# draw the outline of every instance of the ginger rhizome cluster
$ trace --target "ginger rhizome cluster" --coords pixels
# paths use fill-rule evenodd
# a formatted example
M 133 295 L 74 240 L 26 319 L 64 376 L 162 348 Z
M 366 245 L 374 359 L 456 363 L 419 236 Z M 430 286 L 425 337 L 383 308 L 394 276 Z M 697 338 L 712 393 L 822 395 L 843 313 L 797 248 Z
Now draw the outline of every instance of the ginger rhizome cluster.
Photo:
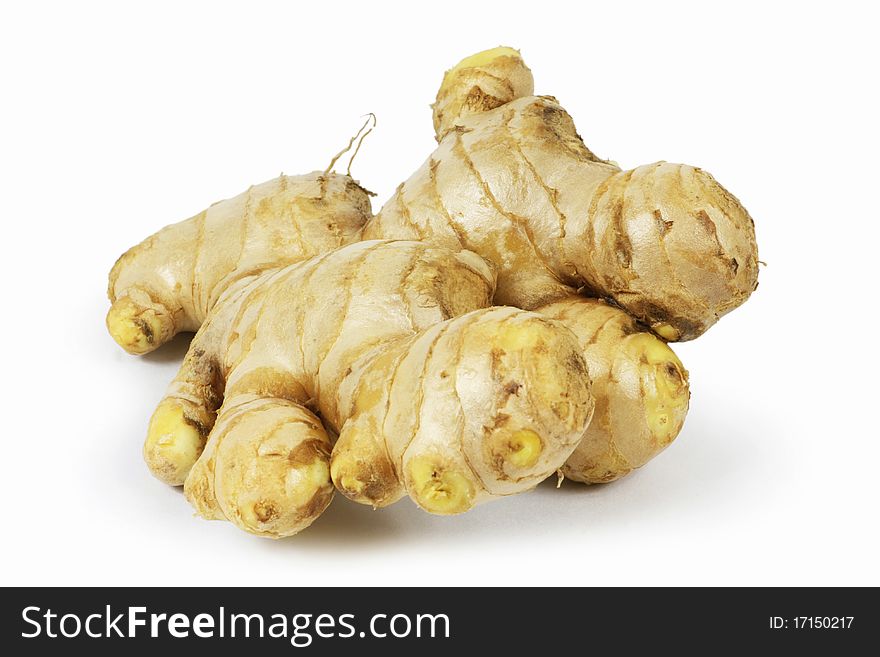
M 613 481 L 644 465 L 672 442 L 683 428 L 690 398 L 688 372 L 667 343 L 696 338 L 747 298 L 757 285 L 757 250 L 752 219 L 734 196 L 700 168 L 662 162 L 624 170 L 587 149 L 565 109 L 551 96 L 534 96 L 532 75 L 517 51 L 503 46 L 464 59 L 444 75 L 432 112 L 438 147 L 373 216 L 368 192 L 349 176 L 327 171 L 272 179 L 162 230 L 122 255 L 110 272 L 108 328 L 114 339 L 131 354 L 148 353 L 181 332 L 196 331 L 183 364 L 150 420 L 143 456 L 155 477 L 180 487 L 200 516 L 226 520 L 258 536 L 281 537 L 298 533 L 322 513 L 336 492 L 378 509 L 406 497 L 431 514 L 457 514 L 485 501 L 529 490 L 552 474 L 592 485 Z

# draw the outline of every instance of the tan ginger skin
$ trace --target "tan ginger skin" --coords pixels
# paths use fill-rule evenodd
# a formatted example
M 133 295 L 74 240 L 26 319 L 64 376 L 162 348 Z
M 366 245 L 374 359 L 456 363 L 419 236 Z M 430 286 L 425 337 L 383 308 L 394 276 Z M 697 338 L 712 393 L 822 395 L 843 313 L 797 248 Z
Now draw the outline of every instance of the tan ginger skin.
M 595 156 L 583 143 L 571 118 L 552 96 L 533 96 L 532 75 L 516 50 L 503 47 L 470 56 L 445 74 L 434 108 L 434 123 L 439 146 L 365 227 L 364 238 L 423 239 L 452 248 L 466 248 L 483 256 L 498 268 L 496 303 L 530 309 L 569 296 L 582 287 L 589 296 L 609 298 L 669 342 L 696 338 L 726 313 L 743 303 L 757 286 L 757 250 L 752 219 L 736 198 L 698 167 L 660 162 L 626 171 Z
M 310 524 L 330 502 L 334 482 L 345 495 L 361 503 L 384 507 L 406 494 L 427 511 L 443 514 L 461 513 L 479 502 L 529 489 L 561 467 L 577 445 L 589 423 L 594 405 L 580 345 L 568 330 L 538 314 L 511 308 L 488 308 L 494 289 L 494 273 L 484 260 L 467 251 L 453 252 L 419 242 L 360 242 L 235 284 L 222 294 L 197 333 L 182 366 L 152 418 L 143 454 L 154 475 L 172 484 L 184 483 L 185 495 L 203 517 L 229 520 L 249 532 L 272 537 L 292 535 Z M 339 437 L 334 448 L 322 424 Z
M 369 194 L 347 175 L 316 172 L 299 176 L 283 176 L 252 187 L 236 197 L 218 202 L 188 220 L 168 226 L 129 250 L 118 259 L 110 274 L 108 292 L 112 305 L 107 317 L 107 326 L 114 339 L 131 354 L 142 354 L 154 350 L 179 332 L 197 330 L 224 291 L 237 281 L 255 276 L 266 270 L 306 259 L 358 240 L 363 226 L 372 215 Z
M 617 479 L 642 466 L 668 446 L 681 431 L 689 404 L 688 372 L 667 344 L 642 327 L 626 313 L 602 300 L 570 297 L 537 309 L 540 313 L 564 325 L 576 335 L 586 361 L 596 405 L 592 421 L 584 437 L 560 471 L 566 478 L 585 483 L 605 483 Z
M 402 185 L 376 218 L 371 218 L 368 193 L 347 176 L 318 173 L 269 181 L 154 235 L 122 256 L 111 273 L 108 327 L 116 341 L 133 354 L 151 351 L 179 331 L 197 329 L 227 290 L 251 283 L 263 273 L 366 237 L 416 238 L 460 250 L 464 245 L 492 261 L 499 276 L 495 300 L 538 310 L 569 328 L 579 341 L 594 383 L 597 412 L 586 437 L 561 469 L 568 478 L 591 483 L 610 481 L 638 467 L 669 444 L 680 431 L 689 397 L 686 371 L 672 351 L 617 308 L 604 302 L 571 296 L 576 286 L 614 301 L 668 340 L 693 338 L 746 298 L 756 284 L 756 251 L 751 220 L 736 200 L 705 173 L 689 167 L 661 163 L 626 172 L 591 155 L 575 132 L 570 118 L 551 97 L 532 97 L 532 76 L 516 50 L 501 47 L 469 57 L 446 74 L 433 109 L 439 148 L 415 175 Z M 200 389 L 191 406 L 182 393 L 180 414 L 191 438 L 177 441 L 180 454 L 165 464 L 151 463 L 158 477 L 180 484 L 196 459 L 222 399 L 222 380 L 213 360 L 196 359 L 192 350 L 186 362 L 202 371 Z M 348 496 L 379 506 L 404 494 L 389 472 L 367 481 L 350 461 L 334 460 L 333 479 Z M 150 436 L 163 435 L 162 422 L 170 423 L 169 435 L 187 435 L 174 413 L 154 416 Z M 266 534 L 290 533 L 291 517 L 285 530 L 261 529 Z M 260 479 L 248 483 L 253 494 L 259 493 Z M 376 454 L 354 463 L 377 464 Z M 374 386 L 382 387 L 381 374 L 374 370 Z M 363 433 L 351 428 L 346 443 Z M 358 440 L 360 448 L 370 452 L 370 441 Z M 242 433 L 250 420 L 235 423 Z

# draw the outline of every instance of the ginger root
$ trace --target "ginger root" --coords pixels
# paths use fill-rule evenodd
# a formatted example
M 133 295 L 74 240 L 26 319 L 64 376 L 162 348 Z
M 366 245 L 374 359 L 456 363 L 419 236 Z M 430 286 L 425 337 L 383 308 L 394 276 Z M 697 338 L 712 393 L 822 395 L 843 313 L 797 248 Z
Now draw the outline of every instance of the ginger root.
M 610 298 L 666 340 L 677 341 L 697 338 L 722 316 L 745 301 L 757 285 L 758 260 L 753 221 L 737 199 L 700 168 L 660 162 L 625 171 L 591 153 L 576 132 L 572 119 L 552 96 L 532 96 L 531 74 L 515 50 L 501 47 L 468 57 L 445 75 L 434 106 L 434 124 L 439 147 L 366 225 L 364 239 L 422 239 L 451 248 L 464 248 L 482 255 L 498 268 L 496 303 L 531 309 L 568 296 L 583 287 L 589 296 Z
M 437 148 L 373 218 L 368 193 L 347 175 L 324 173 L 278 177 L 155 234 L 120 257 L 110 274 L 108 328 L 116 341 L 132 354 L 147 353 L 180 332 L 198 330 L 178 374 L 151 418 L 143 455 L 155 477 L 184 488 L 187 498 L 203 517 L 229 520 L 246 531 L 270 537 L 290 536 L 308 526 L 328 505 L 335 489 L 357 502 L 380 508 L 407 496 L 431 514 L 458 514 L 483 501 L 528 490 L 554 471 L 586 484 L 612 481 L 643 465 L 670 444 L 681 430 L 690 401 L 688 373 L 666 342 L 694 339 L 746 299 L 757 285 L 757 250 L 752 219 L 737 199 L 700 168 L 661 162 L 625 171 L 593 154 L 582 142 L 568 113 L 550 96 L 534 96 L 532 75 L 517 51 L 503 46 L 467 57 L 445 74 L 432 110 Z
M 110 335 L 129 353 L 140 354 L 151 352 L 179 332 L 197 330 L 224 291 L 239 280 L 256 276 L 267 269 L 306 259 L 355 241 L 368 218 L 372 215 L 369 194 L 347 175 L 315 172 L 300 176 L 284 176 L 253 186 L 239 196 L 216 203 L 190 219 L 166 227 L 129 250 L 119 258 L 110 273 L 108 291 L 112 305 L 106 320 Z
M 590 374 L 596 406 L 592 422 L 577 448 L 561 469 L 566 478 L 585 483 L 606 483 L 619 478 L 640 467 L 667 447 L 681 431 L 689 404 L 688 372 L 666 343 L 641 327 L 623 311 L 600 300 L 572 297 L 540 308 L 538 312 L 557 321 L 572 331 L 578 339 Z
M 467 251 L 453 252 L 418 242 L 360 242 L 305 261 L 239 281 L 219 296 L 194 338 L 183 365 L 154 414 L 145 445 L 145 459 L 155 475 L 170 484 L 183 484 L 187 498 L 204 518 L 227 519 L 246 531 L 272 537 L 292 535 L 310 524 L 331 501 L 334 481 L 346 496 L 368 505 L 385 506 L 408 494 L 422 509 L 439 514 L 460 513 L 483 501 L 529 489 L 561 467 L 579 443 L 594 409 L 581 348 L 572 333 L 538 314 L 515 309 L 488 307 L 494 291 L 494 272 L 481 258 Z M 334 448 L 325 429 L 340 436 Z
M 533 95 L 534 85 L 531 71 L 527 68 L 517 50 L 502 46 L 467 57 L 445 74 L 435 102 L 432 106 L 435 134 L 438 142 L 454 127 L 454 123 L 464 117 L 493 109 L 519 98 Z

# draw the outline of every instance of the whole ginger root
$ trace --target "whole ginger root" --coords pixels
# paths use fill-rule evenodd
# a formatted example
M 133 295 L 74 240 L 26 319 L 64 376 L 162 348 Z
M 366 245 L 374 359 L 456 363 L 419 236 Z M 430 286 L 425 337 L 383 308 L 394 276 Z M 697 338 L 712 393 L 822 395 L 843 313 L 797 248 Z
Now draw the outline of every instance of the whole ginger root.
M 591 153 L 577 133 L 572 119 L 552 96 L 533 96 L 532 75 L 517 51 L 503 46 L 468 57 L 446 73 L 433 108 L 438 148 L 366 225 L 364 239 L 423 239 L 452 248 L 465 248 L 481 255 L 498 267 L 497 303 L 531 309 L 570 296 L 582 287 L 588 296 L 610 299 L 669 342 L 698 338 L 724 314 L 742 304 L 757 286 L 758 261 L 753 222 L 738 200 L 703 170 L 690 166 L 660 162 L 625 171 Z
M 567 478 L 586 483 L 610 482 L 641 466 L 671 443 L 682 429 L 690 398 L 687 371 L 665 341 L 691 340 L 744 301 L 757 285 L 757 253 L 752 220 L 736 199 L 699 168 L 661 163 L 624 171 L 590 153 L 556 99 L 533 96 L 532 75 L 515 49 L 497 48 L 470 56 L 446 73 L 433 108 L 438 148 L 373 218 L 368 193 L 348 176 L 324 172 L 269 181 L 152 236 L 121 257 L 110 274 L 108 328 L 118 343 L 132 353 L 147 353 L 181 331 L 199 329 L 181 370 L 151 420 L 144 455 L 154 475 L 173 485 L 183 484 L 188 498 L 205 517 L 228 519 L 249 532 L 275 537 L 293 534 L 310 524 L 329 503 L 334 487 L 353 500 L 380 508 L 407 495 L 430 513 L 459 513 L 484 500 L 528 489 L 557 468 Z M 489 308 L 493 301 L 525 310 Z
M 422 509 L 439 514 L 461 513 L 480 502 L 530 489 L 561 466 L 577 446 L 592 416 L 593 402 L 581 348 L 571 332 L 537 314 L 510 308 L 489 308 L 494 288 L 494 272 L 481 258 L 467 251 L 452 252 L 422 243 L 373 241 L 354 244 L 302 262 L 268 271 L 230 286 L 216 301 L 193 340 L 182 367 L 152 417 L 143 453 L 154 475 L 172 485 L 183 484 L 187 498 L 204 518 L 227 519 L 248 532 L 273 537 L 289 536 L 308 526 L 330 503 L 334 482 L 346 496 L 365 504 L 385 506 L 408 494 Z M 340 435 L 334 448 L 327 431 Z

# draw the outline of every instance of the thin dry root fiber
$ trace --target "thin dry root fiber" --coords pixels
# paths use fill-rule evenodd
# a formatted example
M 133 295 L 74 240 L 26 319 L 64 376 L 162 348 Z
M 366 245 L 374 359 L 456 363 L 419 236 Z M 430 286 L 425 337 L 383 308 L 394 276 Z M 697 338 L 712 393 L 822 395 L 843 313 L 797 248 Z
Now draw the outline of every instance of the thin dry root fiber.
M 563 324 L 573 332 L 581 345 L 591 379 L 596 405 L 594 417 L 582 441 L 563 467 L 562 472 L 567 478 L 586 483 L 603 483 L 617 479 L 644 464 L 668 446 L 680 432 L 688 409 L 689 398 L 688 373 L 668 345 L 651 333 L 645 331 L 624 312 L 602 301 L 575 297 L 540 308 L 538 312 Z
M 110 272 L 108 294 L 112 305 L 107 317 L 107 327 L 114 340 L 129 353 L 144 354 L 162 345 L 180 331 L 196 331 L 224 292 L 238 281 L 251 278 L 265 271 L 309 258 L 355 241 L 368 218 L 372 215 L 369 194 L 347 175 L 314 172 L 301 176 L 285 176 L 251 187 L 239 196 L 216 203 L 188 220 L 166 227 L 120 257 Z
M 344 494 L 366 504 L 384 506 L 407 494 L 428 512 L 459 513 L 480 502 L 530 488 L 561 466 L 579 443 L 594 409 L 585 363 L 574 334 L 542 316 L 512 308 L 487 308 L 494 292 L 494 272 L 480 257 L 468 252 L 454 252 L 421 242 L 359 242 L 322 256 L 262 274 L 231 288 L 209 311 L 178 374 L 152 418 L 144 452 L 153 473 L 170 484 L 183 483 L 187 498 L 203 517 L 229 520 L 246 531 L 271 538 L 291 535 L 308 526 L 330 502 L 334 482 Z M 334 449 L 322 423 L 340 437 Z
M 614 163 L 597 158 L 583 143 L 568 113 L 551 96 L 533 96 L 531 75 L 516 50 L 501 47 L 467 58 L 445 74 L 433 109 L 438 148 L 396 192 L 364 230 L 365 239 L 425 239 L 447 247 L 472 249 L 498 267 L 497 303 L 531 309 L 568 296 L 583 286 L 591 296 L 610 298 L 667 341 L 691 340 L 703 333 L 723 315 L 744 302 L 757 285 L 758 261 L 753 222 L 739 201 L 706 172 L 691 166 L 661 162 L 623 171 Z

